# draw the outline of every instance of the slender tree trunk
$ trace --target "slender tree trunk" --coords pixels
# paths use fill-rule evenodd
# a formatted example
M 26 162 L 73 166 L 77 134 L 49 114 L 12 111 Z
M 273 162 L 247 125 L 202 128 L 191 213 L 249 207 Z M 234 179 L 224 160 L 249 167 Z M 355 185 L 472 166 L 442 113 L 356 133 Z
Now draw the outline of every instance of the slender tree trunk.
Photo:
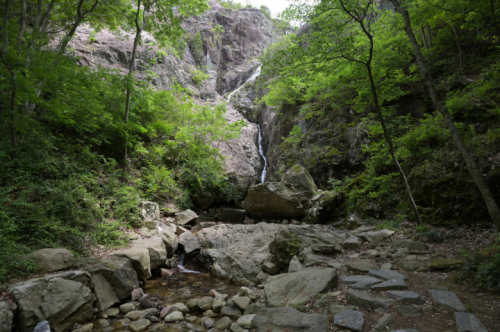
M 138 45 L 141 38 L 141 34 L 143 30 L 147 25 L 147 18 L 148 4 L 145 5 L 143 11 L 143 20 L 142 25 L 139 21 L 140 12 L 141 6 L 141 0 L 137 0 L 137 11 L 135 19 L 136 33 L 134 41 L 132 53 L 131 60 L 129 64 L 129 70 L 126 91 L 126 101 L 124 121 L 128 124 L 130 109 L 131 89 L 130 85 L 133 77 L 133 73 L 135 69 L 136 54 Z M 125 150 L 124 154 L 125 168 L 128 169 L 128 141 L 126 138 L 125 145 Z
M 18 53 L 20 56 L 24 33 L 26 22 L 26 0 L 21 0 L 21 14 L 20 27 L 18 35 Z
M 422 222 L 418 210 L 412 195 L 410 186 L 406 177 L 404 171 L 399 163 L 394 151 L 394 149 L 390 135 L 386 128 L 384 119 L 382 114 L 375 83 L 372 72 L 371 63 L 373 59 L 374 45 L 373 36 L 365 25 L 364 21 L 369 8 L 374 2 L 369 2 L 369 3 L 361 17 L 357 12 L 352 12 L 345 7 L 343 0 L 340 0 L 343 10 L 353 18 L 360 26 L 363 32 L 370 42 L 370 46 L 367 61 L 356 60 L 356 62 L 364 64 L 367 70 L 370 82 L 371 91 L 373 96 L 376 112 L 383 129 L 385 139 L 389 147 L 390 154 L 403 180 L 410 204 L 414 212 L 416 221 L 419 226 Z
M 496 226 L 500 229 L 500 211 L 494 197 L 480 171 L 471 152 L 468 149 L 461 135 L 455 125 L 448 109 L 442 103 L 437 94 L 432 78 L 425 65 L 424 59 L 417 41 L 411 27 L 411 23 L 408 11 L 400 4 L 398 0 L 390 0 L 394 5 L 397 11 L 403 16 L 405 25 L 405 31 L 408 36 L 414 50 L 418 64 L 428 87 L 429 94 L 435 107 L 442 114 L 449 131 L 457 147 L 465 161 L 468 169 L 472 177 L 479 189 L 482 195 L 490 215 Z
M 462 49 L 460 45 L 457 33 L 452 21 L 449 19 L 448 14 L 449 13 L 446 13 L 447 19 L 448 17 L 448 22 L 453 33 L 456 44 L 458 50 L 459 56 L 459 66 L 461 75 L 463 76 L 464 74 L 462 62 L 462 53 L 463 55 Z
M 432 48 L 432 37 L 430 25 L 427 22 L 426 27 L 427 31 L 428 45 L 429 49 Z
M 17 149 L 18 145 L 17 144 L 17 137 L 16 133 L 15 116 L 16 102 L 17 86 L 15 82 L 15 81 L 14 81 L 11 93 L 10 108 L 11 108 L 10 119 L 11 142 L 13 148 Z M 13 76 L 15 80 L 16 74 L 14 72 Z
M 421 31 L 422 41 L 425 48 L 426 49 L 428 50 L 429 48 L 427 45 L 426 41 L 426 37 L 423 26 L 421 26 Z

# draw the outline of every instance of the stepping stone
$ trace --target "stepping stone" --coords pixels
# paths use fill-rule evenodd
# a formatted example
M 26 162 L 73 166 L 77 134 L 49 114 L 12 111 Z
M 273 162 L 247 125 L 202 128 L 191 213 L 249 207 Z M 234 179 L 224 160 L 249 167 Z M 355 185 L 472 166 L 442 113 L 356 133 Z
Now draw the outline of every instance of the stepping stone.
M 341 278 L 344 283 L 349 285 L 353 288 L 358 289 L 368 289 L 375 284 L 382 282 L 382 280 L 373 277 L 367 276 L 349 276 L 347 277 L 343 277 Z
M 441 291 L 429 290 L 430 293 L 436 306 L 449 311 L 456 312 L 465 312 L 466 310 L 464 305 L 455 293 L 446 291 Z
M 401 330 L 393 330 L 390 332 L 418 332 L 417 330 L 413 329 L 405 329 Z
M 368 275 L 385 280 L 395 279 L 396 278 L 403 279 L 407 279 L 407 277 L 393 270 L 370 270 Z
M 430 267 L 430 271 L 438 271 L 443 270 L 454 269 L 459 267 L 463 265 L 464 261 L 462 259 L 450 258 L 439 258 L 430 262 L 429 267 Z
M 389 297 L 394 299 L 401 303 L 418 304 L 422 304 L 425 302 L 419 294 L 412 291 L 405 291 L 391 290 L 386 292 L 386 293 Z
M 354 310 L 355 307 L 351 306 L 346 306 L 334 304 L 332 304 L 329 308 L 329 313 L 335 316 L 336 315 L 340 313 L 345 311 Z
M 393 249 L 406 248 L 410 250 L 411 251 L 424 251 L 428 248 L 424 242 L 415 241 L 401 240 L 396 240 L 396 239 L 392 241 L 391 246 Z
M 389 237 L 395 233 L 396 232 L 386 229 L 382 229 L 384 230 L 367 232 L 366 232 L 358 234 L 356 235 L 364 240 L 376 245 L 382 241 L 386 238 Z
M 310 254 L 306 254 L 305 258 L 303 263 L 304 267 L 319 266 L 331 267 L 336 268 L 341 268 L 342 264 L 341 264 L 337 262 L 333 259 L 328 257 L 318 255 Z
M 389 309 L 390 305 L 396 302 L 396 301 L 392 299 L 372 298 L 369 294 L 365 292 L 352 289 L 350 289 L 346 292 L 347 300 L 351 304 L 366 308 L 371 308 L 375 309 L 380 308 Z
M 368 272 L 368 271 L 377 269 L 378 267 L 375 263 L 368 261 L 360 261 L 356 262 L 349 262 L 345 264 L 346 266 L 348 271 L 363 272 Z
M 375 285 L 370 288 L 373 290 L 404 290 L 408 289 L 408 288 L 404 280 L 399 278 L 395 278 L 391 279 Z
M 342 244 L 345 249 L 349 250 L 353 250 L 357 249 L 361 246 L 361 242 L 360 238 L 353 236 L 348 238 Z
M 396 306 L 396 311 L 400 316 L 409 317 L 418 317 L 423 316 L 423 311 L 421 307 L 417 307 L 406 305 L 398 305 L 400 306 Z
M 423 263 L 424 262 L 414 261 L 400 260 L 396 262 L 396 265 L 400 268 L 406 271 L 424 272 L 428 270 L 428 268 L 427 264 Z
M 373 329 L 373 332 L 376 332 L 387 331 L 389 325 L 395 322 L 396 318 L 395 315 L 391 314 L 385 314 L 385 315 L 381 317 L 378 321 L 376 325 Z
M 352 331 L 362 332 L 363 327 L 364 323 L 364 314 L 358 311 L 352 310 L 348 310 L 335 315 L 334 320 L 334 324 L 340 327 L 348 329 Z
M 466 313 L 462 312 L 456 312 L 455 315 L 456 320 L 456 324 L 458 332 L 487 332 L 487 330 L 475 314 Z

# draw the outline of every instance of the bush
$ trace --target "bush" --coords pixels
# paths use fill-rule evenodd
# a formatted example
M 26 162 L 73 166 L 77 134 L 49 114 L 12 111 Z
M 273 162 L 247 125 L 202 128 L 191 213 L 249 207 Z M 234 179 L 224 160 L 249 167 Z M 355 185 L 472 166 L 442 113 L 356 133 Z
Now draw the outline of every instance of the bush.
M 202 82 L 209 78 L 209 75 L 199 70 L 195 69 L 191 69 L 191 78 L 194 84 L 199 87 L 201 85 L 201 81 Z

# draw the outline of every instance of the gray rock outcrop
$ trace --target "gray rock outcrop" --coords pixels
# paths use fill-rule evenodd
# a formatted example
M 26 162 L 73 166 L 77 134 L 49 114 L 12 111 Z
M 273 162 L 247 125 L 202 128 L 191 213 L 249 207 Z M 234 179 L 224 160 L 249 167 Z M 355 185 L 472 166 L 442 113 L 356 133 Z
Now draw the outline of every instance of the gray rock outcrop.
M 46 320 L 50 323 L 52 332 L 68 332 L 75 324 L 87 322 L 92 317 L 95 298 L 91 290 L 88 286 L 89 279 L 86 273 L 81 272 L 79 273 L 53 275 L 42 278 L 38 278 L 11 285 L 8 289 L 16 301 L 18 306 L 17 322 L 20 331 L 25 332 L 32 331 L 39 322 Z
M 72 252 L 64 248 L 58 248 L 56 249 L 50 248 L 43 249 L 37 250 L 27 255 L 28 258 L 33 258 L 36 263 L 42 272 L 52 272 L 61 270 L 69 268 L 73 265 L 74 260 L 74 256 Z
M 0 302 L 0 332 L 11 332 L 13 324 L 13 314 L 7 302 Z

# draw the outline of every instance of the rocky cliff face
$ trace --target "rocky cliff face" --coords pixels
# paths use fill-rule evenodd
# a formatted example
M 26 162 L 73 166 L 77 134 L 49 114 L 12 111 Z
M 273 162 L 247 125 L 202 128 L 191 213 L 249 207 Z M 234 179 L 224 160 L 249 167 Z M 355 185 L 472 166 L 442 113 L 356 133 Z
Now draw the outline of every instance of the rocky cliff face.
M 289 30 L 278 21 L 270 21 L 259 9 L 249 8 L 237 10 L 226 9 L 215 1 L 210 1 L 211 9 L 199 17 L 187 18 L 182 25 L 186 32 L 187 45 L 180 59 L 172 50 L 160 50 L 151 35 L 143 33 L 143 44 L 139 46 L 135 67 L 138 78 L 150 80 L 151 84 L 159 89 L 169 89 L 173 84 L 177 83 L 191 91 L 192 95 L 203 101 L 215 102 L 227 97 L 227 93 L 234 90 L 247 81 L 260 64 L 257 59 L 264 49 Z M 85 25 L 78 29 L 75 38 L 69 43 L 73 51 L 80 59 L 81 64 L 92 67 L 101 66 L 118 70 L 127 74 L 132 51 L 134 35 L 124 34 L 119 37 L 109 31 L 93 32 Z M 223 155 L 227 156 L 226 167 L 229 173 L 235 174 L 240 185 L 247 186 L 258 181 L 264 163 L 258 152 L 258 128 L 229 105 L 227 115 L 228 122 L 243 120 L 248 124 L 242 131 L 241 138 L 228 144 L 221 144 L 219 147 Z M 202 70 L 209 78 L 197 84 L 193 78 L 193 70 Z M 201 38 L 201 45 L 191 41 L 197 38 Z M 153 76 L 147 74 L 152 71 Z

